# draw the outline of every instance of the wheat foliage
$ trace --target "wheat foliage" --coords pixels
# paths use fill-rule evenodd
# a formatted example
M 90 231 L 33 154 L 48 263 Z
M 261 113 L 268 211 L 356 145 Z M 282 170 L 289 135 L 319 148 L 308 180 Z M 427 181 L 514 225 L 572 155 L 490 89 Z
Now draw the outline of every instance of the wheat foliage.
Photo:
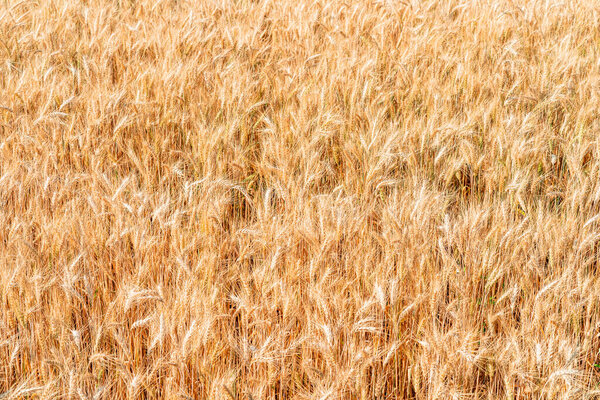
M 2 1 L 0 8 L 0 394 L 5 399 L 594 399 L 600 374 L 600 9 L 595 1 L 458 0 L 432 1 L 259 0 Z

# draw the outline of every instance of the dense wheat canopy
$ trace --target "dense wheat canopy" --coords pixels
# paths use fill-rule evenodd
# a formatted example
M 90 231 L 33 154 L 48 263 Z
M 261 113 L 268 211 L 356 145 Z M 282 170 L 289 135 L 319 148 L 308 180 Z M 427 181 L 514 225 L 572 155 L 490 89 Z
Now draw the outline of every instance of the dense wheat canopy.
M 317 0 L 118 0 L 4 0 L 0 5 L 0 398 L 9 399 L 579 399 L 600 396 L 600 113 L 600 6 L 596 1 L 458 0 Z

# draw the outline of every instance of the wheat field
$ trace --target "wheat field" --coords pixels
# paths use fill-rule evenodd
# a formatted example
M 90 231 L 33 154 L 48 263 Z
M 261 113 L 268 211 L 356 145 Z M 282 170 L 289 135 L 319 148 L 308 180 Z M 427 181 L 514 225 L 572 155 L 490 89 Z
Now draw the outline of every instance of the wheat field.
M 596 1 L 420 0 L 200 0 L 2 0 L 0 7 L 0 399 L 591 399 L 600 396 L 600 7 Z

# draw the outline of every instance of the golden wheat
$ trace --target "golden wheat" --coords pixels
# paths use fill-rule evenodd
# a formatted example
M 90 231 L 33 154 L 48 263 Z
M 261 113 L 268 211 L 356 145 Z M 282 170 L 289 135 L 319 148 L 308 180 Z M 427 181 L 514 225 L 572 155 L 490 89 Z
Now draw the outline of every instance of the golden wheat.
M 576 399 L 600 397 L 600 33 L 600 8 L 595 1 L 459 0 L 276 1 L 272 0 L 53 0 L 23 1 L 3 0 L 0 13 L 0 397 L 59 399 Z

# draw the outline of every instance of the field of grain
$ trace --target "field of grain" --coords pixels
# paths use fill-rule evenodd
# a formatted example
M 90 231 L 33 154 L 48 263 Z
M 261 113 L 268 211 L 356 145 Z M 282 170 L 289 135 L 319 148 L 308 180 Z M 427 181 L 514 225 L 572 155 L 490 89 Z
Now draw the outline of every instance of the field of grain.
M 421 0 L 201 0 L 2 0 L 0 6 L 0 398 L 7 399 L 590 399 L 600 395 L 600 106 L 600 5 L 595 1 Z

